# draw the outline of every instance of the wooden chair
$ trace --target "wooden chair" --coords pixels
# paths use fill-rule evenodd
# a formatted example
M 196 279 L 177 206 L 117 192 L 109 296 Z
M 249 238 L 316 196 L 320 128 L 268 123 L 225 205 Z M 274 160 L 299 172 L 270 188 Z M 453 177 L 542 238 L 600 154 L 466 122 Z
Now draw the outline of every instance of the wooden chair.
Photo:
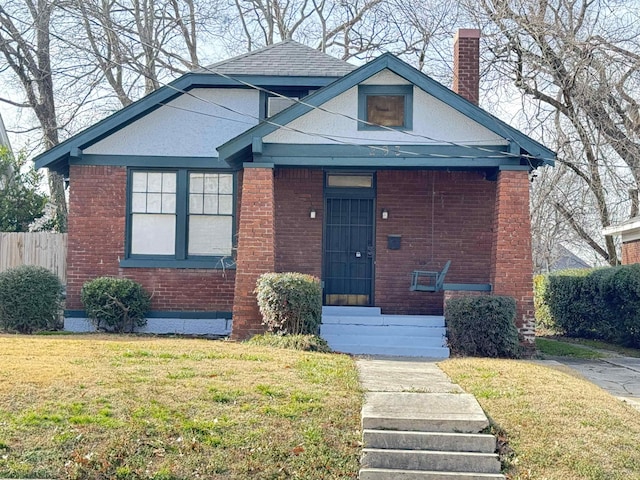
M 441 271 L 426 271 L 416 270 L 412 272 L 412 280 L 411 282 L 410 291 L 438 292 L 443 290 L 444 280 L 452 260 L 448 260 Z

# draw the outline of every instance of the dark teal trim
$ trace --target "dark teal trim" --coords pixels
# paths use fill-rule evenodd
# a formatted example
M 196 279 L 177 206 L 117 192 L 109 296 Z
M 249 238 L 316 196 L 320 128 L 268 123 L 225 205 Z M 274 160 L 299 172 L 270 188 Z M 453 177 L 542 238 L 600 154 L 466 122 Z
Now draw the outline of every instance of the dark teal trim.
M 229 165 L 217 157 L 192 157 L 158 156 L 121 155 L 84 154 L 76 160 L 72 156 L 69 163 L 73 165 L 106 165 L 149 168 L 192 168 L 215 169 L 231 171 Z
M 527 171 L 531 169 L 528 165 L 508 165 L 502 164 L 499 166 L 499 170 L 502 171 L 506 170 L 511 171 Z
M 397 74 L 436 98 L 500 136 L 517 144 L 520 148 L 518 154 L 532 156 L 531 162 L 533 167 L 544 164 L 553 165 L 556 153 L 514 128 L 505 123 L 389 53 L 386 53 L 305 98 L 305 105 L 298 103 L 271 118 L 269 123 L 263 122 L 217 148 L 220 157 L 231 164 L 237 163 L 237 158 L 246 155 L 247 148 L 251 146 L 254 136 L 263 137 L 294 120 L 307 113 L 314 107 L 319 106 L 383 70 L 388 69 Z
M 121 260 L 118 265 L 122 268 L 154 268 L 195 269 L 235 269 L 236 265 L 235 260 L 230 257 L 207 257 L 201 260 L 193 258 L 185 259 L 167 259 L 150 256 L 144 257 L 140 256 L 136 256 Z
M 224 171 L 211 169 L 193 168 L 134 168 L 130 167 L 127 173 L 126 211 L 125 234 L 125 258 L 120 260 L 119 266 L 123 268 L 184 268 L 195 269 L 199 268 L 214 269 L 235 269 L 235 259 L 230 256 L 188 257 L 188 173 L 230 173 L 233 178 L 232 238 L 232 250 L 235 251 L 237 238 L 237 202 L 238 176 L 236 172 L 228 169 Z M 170 256 L 162 255 L 131 255 L 132 214 L 131 209 L 131 196 L 132 174 L 136 171 L 151 171 L 176 172 L 176 212 L 175 255 Z
M 358 158 L 354 157 L 308 157 L 304 158 L 288 157 L 271 157 L 267 156 L 262 159 L 265 163 L 244 163 L 245 168 L 251 168 L 262 167 L 273 168 L 274 165 L 280 167 L 291 167 L 298 166 L 302 167 L 359 168 L 402 168 L 477 169 L 497 168 L 503 164 L 504 160 L 492 158 L 482 158 L 464 159 L 450 158 L 445 159 L 429 158 L 403 157 Z M 529 170 L 527 166 L 514 165 L 512 169 L 523 170 Z
M 247 162 L 243 163 L 243 168 L 266 168 L 273 169 L 275 166 L 275 164 L 271 162 L 265 162 L 259 161 L 261 162 Z
M 504 155 L 507 149 L 507 145 L 482 145 L 465 147 L 452 145 L 354 145 L 319 144 L 308 145 L 304 144 L 285 144 L 265 143 L 262 147 L 262 156 L 283 157 L 287 156 L 294 157 L 359 157 L 363 158 L 380 157 L 396 158 L 400 156 L 413 157 L 429 157 L 443 159 L 443 157 L 468 157 L 471 161 L 475 158 L 494 158 L 512 163 L 517 162 L 525 165 L 521 159 Z
M 317 77 L 267 76 L 253 75 L 234 75 L 232 79 L 209 73 L 187 73 L 130 105 L 118 111 L 34 158 L 36 169 L 47 167 L 60 171 L 64 170 L 71 152 L 77 149 L 82 150 L 130 124 L 158 108 L 189 90 L 196 88 L 250 88 L 243 82 L 260 87 L 272 89 L 282 86 L 286 88 L 297 87 L 304 89 L 323 87 L 335 81 L 339 76 Z
M 443 291 L 492 291 L 492 284 L 469 284 L 447 283 L 443 283 Z
M 148 311 L 144 318 L 168 318 L 191 319 L 232 319 L 232 312 L 226 311 Z M 64 316 L 68 318 L 88 318 L 85 310 L 64 310 Z
M 413 127 L 413 85 L 358 85 L 358 119 L 362 121 L 357 124 L 357 130 L 387 130 L 391 128 L 394 130 L 411 130 Z M 404 120 L 402 126 L 394 127 L 387 127 L 372 125 L 362 122 L 367 122 L 367 97 L 376 95 L 402 95 L 404 98 Z

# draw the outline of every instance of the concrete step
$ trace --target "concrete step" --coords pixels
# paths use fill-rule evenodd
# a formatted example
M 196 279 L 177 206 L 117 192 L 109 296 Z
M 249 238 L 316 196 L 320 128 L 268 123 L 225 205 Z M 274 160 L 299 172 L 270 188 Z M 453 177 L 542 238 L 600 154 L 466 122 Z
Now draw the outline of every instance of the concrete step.
M 322 306 L 322 315 L 335 316 L 381 316 L 381 309 L 378 307 L 367 307 L 345 306 Z
M 505 480 L 505 476 L 501 474 L 485 473 L 446 472 L 424 471 L 406 470 L 384 469 L 362 468 L 359 474 L 359 480 Z
M 337 334 L 328 334 L 321 331 L 321 335 L 330 345 L 355 344 L 386 347 L 386 346 L 395 347 L 445 347 L 445 339 L 442 335 L 432 336 L 415 336 L 396 335 L 393 331 L 389 331 L 387 335 L 373 335 L 363 332 L 360 334 L 345 335 Z
M 402 470 L 416 470 L 458 472 L 493 473 L 500 473 L 501 465 L 497 454 L 458 452 L 439 452 L 416 450 L 400 450 L 363 448 L 361 464 L 364 468 L 380 468 Z
M 392 392 L 367 392 L 362 412 L 362 430 L 371 429 L 405 431 L 463 433 L 477 433 L 489 426 L 488 420 L 474 396 L 470 394 Z
M 360 335 L 383 336 L 391 335 L 404 337 L 405 336 L 432 337 L 443 337 L 447 334 L 445 327 L 431 326 L 379 325 L 338 324 L 327 324 L 323 323 L 321 326 L 321 335 Z
M 426 327 L 445 327 L 445 320 L 443 316 L 427 316 L 415 315 L 411 316 L 397 315 L 330 315 L 322 314 L 322 324 L 339 324 L 362 325 L 376 326 L 395 325 Z
M 412 347 L 378 345 L 367 345 L 351 343 L 333 343 L 329 342 L 330 347 L 336 352 L 357 355 L 379 355 L 405 357 L 415 357 L 441 359 L 449 358 L 450 350 L 445 347 L 420 347 L 416 346 Z M 351 341 L 355 340 L 352 337 Z M 343 340 L 348 342 L 348 339 Z
M 484 453 L 494 453 L 496 449 L 496 439 L 493 435 L 481 434 L 472 434 L 437 432 L 394 431 L 386 430 L 372 430 L 368 429 L 363 431 L 363 443 L 366 448 L 382 449 L 419 450 Z

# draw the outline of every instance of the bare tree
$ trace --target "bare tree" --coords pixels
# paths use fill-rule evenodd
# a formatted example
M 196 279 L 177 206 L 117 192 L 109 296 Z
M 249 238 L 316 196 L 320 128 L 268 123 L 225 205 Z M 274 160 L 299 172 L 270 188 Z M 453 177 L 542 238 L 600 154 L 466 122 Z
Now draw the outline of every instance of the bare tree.
M 24 100 L 18 101 L 7 98 L 0 98 L 0 101 L 19 107 L 32 109 L 42 129 L 45 149 L 59 144 L 59 128 L 55 100 L 52 67 L 50 27 L 55 10 L 58 6 L 57 2 L 48 0 L 21 0 L 0 4 L 0 51 L 24 92 Z M 56 206 L 56 221 L 61 231 L 66 231 L 67 219 L 67 210 L 64 189 L 64 179 L 56 172 L 49 172 L 49 185 L 52 199 Z
M 405 0 L 221 0 L 215 29 L 222 34 L 223 42 L 229 52 L 249 51 L 287 39 L 293 39 L 333 54 L 345 60 L 355 57 L 362 59 L 367 59 L 384 51 L 391 51 L 397 54 L 413 56 L 415 64 L 424 66 L 425 53 L 433 38 L 451 34 L 456 18 L 453 2 Z
M 524 108 L 535 112 L 537 127 L 545 126 L 547 135 L 552 131 L 561 166 L 570 172 L 574 194 L 552 200 L 555 210 L 576 235 L 603 259 L 612 264 L 619 263 L 613 239 L 601 237 L 601 228 L 619 219 L 616 206 L 622 201 L 613 190 L 632 181 L 637 184 L 640 179 L 639 113 L 637 99 L 640 58 L 635 52 L 639 51 L 640 26 L 636 13 L 626 2 L 613 0 L 481 0 L 466 3 L 467 9 L 483 28 L 490 55 L 488 59 L 495 75 L 494 81 L 511 81 L 531 102 Z M 583 214 L 585 205 L 592 205 L 597 217 Z

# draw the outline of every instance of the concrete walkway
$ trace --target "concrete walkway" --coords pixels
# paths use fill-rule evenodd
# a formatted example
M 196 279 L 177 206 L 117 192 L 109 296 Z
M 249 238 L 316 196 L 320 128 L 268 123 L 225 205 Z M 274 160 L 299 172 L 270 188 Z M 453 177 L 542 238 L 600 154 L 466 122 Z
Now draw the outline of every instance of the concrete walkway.
M 500 474 L 500 463 L 496 452 L 496 440 L 493 436 L 479 433 L 489 426 L 489 421 L 474 396 L 466 393 L 458 385 L 453 383 L 436 364 L 436 360 L 391 357 L 387 358 L 376 357 L 356 359 L 361 384 L 366 392 L 362 415 L 363 443 L 362 468 L 359 475 L 360 480 L 410 480 L 427 479 L 503 480 L 504 476 Z
M 616 356 L 606 358 L 590 360 L 565 357 L 556 357 L 552 359 L 539 361 L 540 363 L 556 368 L 562 366 L 568 367 L 577 372 L 586 379 L 600 387 L 619 399 L 640 410 L 640 358 Z
M 362 415 L 364 424 L 363 429 L 369 428 L 402 429 L 401 424 L 406 418 L 414 422 L 440 420 L 461 420 L 460 431 L 478 432 L 488 426 L 489 422 L 474 396 L 466 393 L 449 379 L 434 361 L 396 358 L 387 359 L 379 358 L 360 358 L 356 361 L 362 386 L 366 392 Z M 469 423 L 465 428 L 464 421 Z

